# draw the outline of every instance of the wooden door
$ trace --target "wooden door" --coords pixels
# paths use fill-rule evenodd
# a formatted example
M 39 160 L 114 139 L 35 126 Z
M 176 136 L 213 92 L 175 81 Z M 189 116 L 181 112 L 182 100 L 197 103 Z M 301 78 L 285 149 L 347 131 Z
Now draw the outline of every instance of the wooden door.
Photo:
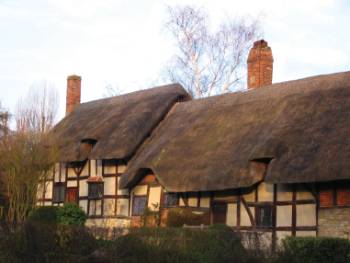
M 66 202 L 75 203 L 77 204 L 78 202 L 78 188 L 76 187 L 69 187 L 71 188 L 67 188 L 66 197 Z
M 227 208 L 227 203 L 223 202 L 214 202 L 212 205 L 212 223 L 215 224 L 226 224 Z

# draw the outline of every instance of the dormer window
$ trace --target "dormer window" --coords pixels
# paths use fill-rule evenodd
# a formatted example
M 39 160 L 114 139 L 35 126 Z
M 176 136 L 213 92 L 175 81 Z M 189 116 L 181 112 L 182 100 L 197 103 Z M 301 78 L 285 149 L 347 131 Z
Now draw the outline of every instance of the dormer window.
M 80 150 L 80 155 L 82 155 L 86 156 L 90 153 L 97 142 L 97 140 L 95 139 L 90 138 L 86 138 L 86 139 L 81 140 L 80 147 L 79 152 Z

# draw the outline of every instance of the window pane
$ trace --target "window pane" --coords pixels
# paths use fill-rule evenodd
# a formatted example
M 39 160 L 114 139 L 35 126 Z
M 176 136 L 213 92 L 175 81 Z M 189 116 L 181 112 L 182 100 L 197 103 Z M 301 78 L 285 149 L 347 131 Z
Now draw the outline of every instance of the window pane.
M 133 201 L 133 205 L 132 214 L 136 216 L 138 215 L 142 215 L 145 209 L 147 200 L 147 197 L 139 196 L 134 196 Z
M 258 212 L 257 225 L 260 226 L 264 227 L 268 227 L 272 226 L 272 207 L 270 206 L 264 206 L 262 207 L 258 207 Z
M 56 184 L 54 185 L 53 194 L 53 202 L 56 203 L 64 202 L 65 196 L 65 185 L 60 184 Z
M 319 197 L 320 207 L 332 207 L 333 205 L 333 190 L 321 190 L 319 193 Z
M 337 205 L 339 206 L 343 206 L 350 205 L 350 189 L 343 189 L 339 188 L 341 189 L 337 189 Z
M 103 197 L 103 184 L 101 183 L 89 183 L 89 185 L 88 194 L 89 198 L 94 199 L 99 199 Z
M 175 193 L 165 193 L 164 197 L 164 201 L 163 205 L 166 207 L 170 207 L 177 206 L 178 204 L 178 195 Z

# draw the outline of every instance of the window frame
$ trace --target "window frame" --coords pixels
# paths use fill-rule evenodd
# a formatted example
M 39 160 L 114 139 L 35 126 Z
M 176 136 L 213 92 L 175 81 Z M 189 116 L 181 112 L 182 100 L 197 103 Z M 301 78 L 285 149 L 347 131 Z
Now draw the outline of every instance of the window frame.
M 257 227 L 262 228 L 272 228 L 273 226 L 273 220 L 274 214 L 273 209 L 273 205 L 269 204 L 263 204 L 265 205 L 260 205 L 256 206 L 256 218 L 255 222 Z M 267 225 L 264 221 L 264 219 L 262 216 L 262 210 L 264 210 L 265 209 L 269 209 L 269 221 Z
M 88 199 L 91 200 L 99 200 L 103 199 L 104 193 L 104 182 L 88 182 Z M 93 192 L 92 190 L 92 186 L 97 188 L 98 189 L 94 191 L 98 193 L 93 195 L 91 193 Z

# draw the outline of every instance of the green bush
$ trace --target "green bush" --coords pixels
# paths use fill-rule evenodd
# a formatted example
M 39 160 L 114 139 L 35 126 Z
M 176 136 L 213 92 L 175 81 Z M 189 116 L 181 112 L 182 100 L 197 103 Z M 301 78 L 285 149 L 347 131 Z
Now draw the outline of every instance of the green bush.
M 209 228 L 205 230 L 176 228 L 150 228 L 132 229 L 129 234 L 121 237 L 114 241 L 114 245 L 107 248 L 107 257 L 113 262 L 150 262 L 154 263 L 163 262 L 169 263 L 182 262 L 201 262 L 205 263 L 220 262 L 252 263 L 262 261 L 254 261 L 247 253 L 241 244 L 240 239 L 228 228 L 221 227 L 219 228 Z
M 77 205 L 72 203 L 65 203 L 64 206 L 42 206 L 37 208 L 31 212 L 28 218 L 28 222 L 39 223 L 45 223 L 69 225 L 78 225 L 82 226 L 86 223 L 87 216 L 83 210 Z
M 282 250 L 278 258 L 277 263 L 301 263 L 299 262 L 307 263 L 350 263 L 350 241 L 345 239 L 337 238 L 331 238 L 321 237 L 317 238 L 313 237 L 286 237 L 282 242 Z
M 169 227 L 181 227 L 186 224 L 186 225 L 197 226 L 205 223 L 205 217 L 209 216 L 208 215 L 207 213 L 198 214 L 193 212 L 191 209 L 185 208 L 170 208 L 168 214 L 166 224 Z
M 77 205 L 72 203 L 65 203 L 64 206 L 59 208 L 57 212 L 58 222 L 59 223 L 65 225 L 78 225 L 83 226 L 87 220 L 87 216 L 83 210 Z
M 28 221 L 31 222 L 51 223 L 53 224 L 58 222 L 58 218 L 57 213 L 59 208 L 56 206 L 42 206 L 37 208 L 30 213 L 28 217 Z
M 78 262 L 78 259 L 91 254 L 97 247 L 96 240 L 83 227 L 38 223 L 27 223 L 20 229 L 14 233 L 10 233 L 1 237 L 0 240 L 0 262 L 12 262 L 16 263 L 29 262 L 37 263 L 56 262 Z

